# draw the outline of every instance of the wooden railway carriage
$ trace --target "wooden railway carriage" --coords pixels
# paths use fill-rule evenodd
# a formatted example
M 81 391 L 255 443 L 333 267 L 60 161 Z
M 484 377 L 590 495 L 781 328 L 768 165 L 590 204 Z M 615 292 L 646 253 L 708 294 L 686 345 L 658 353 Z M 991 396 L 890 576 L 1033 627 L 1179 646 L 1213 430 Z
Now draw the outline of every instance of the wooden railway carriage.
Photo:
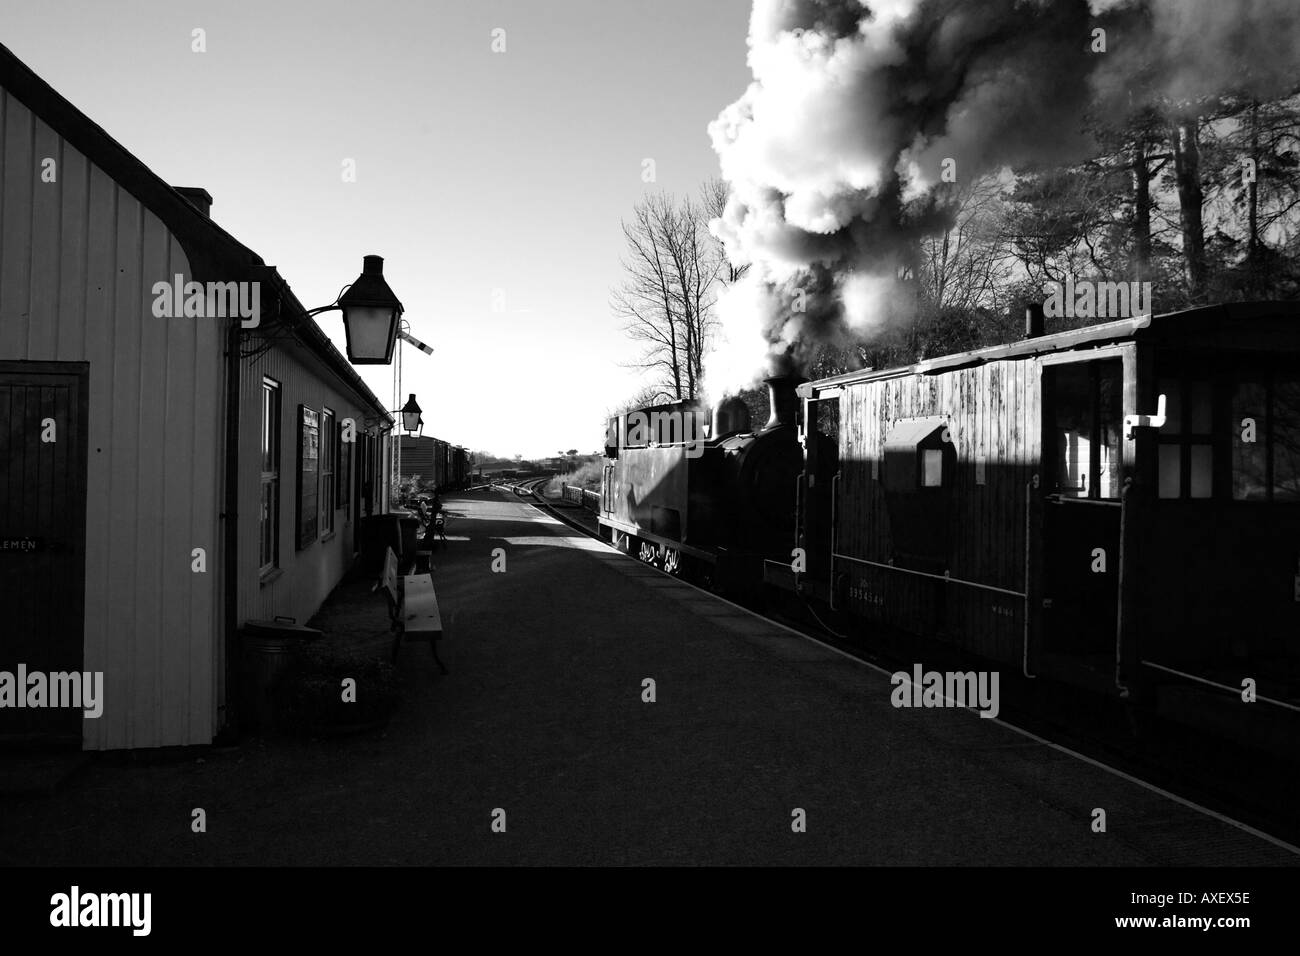
M 423 487 L 440 492 L 465 487 L 468 474 L 466 453 L 463 447 L 451 445 L 447 442 L 431 437 L 402 437 L 402 472 L 404 476 L 419 475 Z
M 941 358 L 891 370 L 855 372 L 803 385 L 806 470 L 799 487 L 800 541 L 810 557 L 800 590 L 826 594 L 836 608 L 867 620 L 941 638 L 1035 677 L 1054 677 L 1122 695 L 1138 694 L 1185 719 L 1225 726 L 1241 713 L 1243 679 L 1256 681 L 1254 712 L 1293 719 L 1300 696 L 1300 310 L 1295 302 L 1217 306 L 1113 322 Z M 838 458 L 815 451 L 817 433 L 836 439 Z
M 469 471 L 467 454 L 464 448 L 460 446 L 455 446 L 450 449 L 449 455 L 448 472 L 449 487 L 457 489 L 464 488 L 468 483 Z
M 435 488 L 440 491 L 448 487 L 448 463 L 447 459 L 448 443 L 435 439 L 433 455 L 434 461 L 434 477 Z

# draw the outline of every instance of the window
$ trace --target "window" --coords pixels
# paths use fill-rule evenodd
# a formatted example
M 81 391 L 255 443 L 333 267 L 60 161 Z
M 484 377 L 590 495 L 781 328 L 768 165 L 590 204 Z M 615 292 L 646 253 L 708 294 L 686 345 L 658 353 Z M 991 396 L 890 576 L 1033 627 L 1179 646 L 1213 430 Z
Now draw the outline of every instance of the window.
M 336 438 L 337 460 L 335 479 L 337 489 L 336 498 L 336 506 L 343 510 L 345 522 L 351 521 L 351 502 L 353 446 L 355 442 L 349 441 L 343 441 L 342 429 L 338 429 L 340 433 Z
M 263 574 L 278 566 L 279 551 L 280 501 L 280 385 L 272 379 L 264 378 L 262 388 L 261 429 L 261 477 L 259 535 L 259 567 Z
M 923 453 L 923 474 L 922 487 L 942 487 L 942 464 L 943 454 L 941 450 L 925 449 Z
M 1167 499 L 1180 498 L 1202 499 L 1212 497 L 1214 490 L 1214 437 L 1213 417 L 1215 393 L 1213 383 L 1205 377 L 1161 377 L 1158 381 L 1158 392 L 1166 397 L 1166 419 L 1158 433 L 1158 497 Z
M 1232 495 L 1235 500 L 1254 501 L 1300 501 L 1300 379 L 1291 374 L 1271 375 L 1263 372 L 1233 384 L 1231 399 L 1231 453 Z
M 321 445 L 319 458 L 320 472 L 319 484 L 320 514 L 320 531 L 322 535 L 332 534 L 334 527 L 335 491 L 335 478 L 336 419 L 333 410 L 324 409 L 322 413 Z
M 619 447 L 619 432 L 620 418 L 616 417 L 612 417 L 607 420 L 607 427 L 604 440 L 604 454 L 606 458 L 614 459 L 618 457 Z
M 362 446 L 357 476 L 360 493 L 362 513 L 367 515 L 374 514 L 373 484 L 374 460 L 373 437 L 367 434 L 362 437 Z
M 1119 497 L 1121 455 L 1123 370 L 1120 358 L 1065 364 L 1049 368 L 1044 375 L 1044 397 L 1051 429 L 1050 439 L 1054 444 L 1052 461 L 1054 469 L 1053 492 L 1065 498 L 1114 499 Z
M 297 548 L 302 549 L 316 540 L 318 529 L 318 511 L 319 489 L 318 483 L 320 415 L 313 409 L 299 405 L 297 508 Z

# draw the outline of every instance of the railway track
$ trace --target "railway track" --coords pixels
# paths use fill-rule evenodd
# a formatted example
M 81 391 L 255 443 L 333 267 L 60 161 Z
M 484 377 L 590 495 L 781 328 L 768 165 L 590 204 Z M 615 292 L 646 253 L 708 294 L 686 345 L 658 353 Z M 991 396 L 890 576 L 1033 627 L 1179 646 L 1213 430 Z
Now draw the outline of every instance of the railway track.
M 524 479 L 517 481 L 503 482 L 493 486 L 500 489 L 507 489 L 522 497 L 530 497 L 541 500 L 540 489 L 552 479 L 549 475 L 544 477 Z
M 1059 715 L 1019 706 L 1005 702 L 996 720 L 1016 733 L 1028 737 L 1249 832 L 1295 853 L 1300 863 L 1300 827 L 1294 819 L 1278 818 L 1250 801 L 1250 793 L 1269 784 L 1253 773 L 1243 779 L 1242 768 L 1214 763 L 1198 772 L 1190 772 L 1182 762 L 1162 762 L 1157 754 L 1137 752 L 1124 736 L 1125 714 L 1109 713 L 1110 724 L 1121 729 L 1102 734 L 1084 735 L 1066 721 L 1067 716 L 1077 719 L 1077 710 Z M 736 605 L 885 674 L 909 670 L 915 660 L 916 648 L 906 659 L 883 646 L 875 646 L 837 632 L 809 606 L 803 609 L 760 607 Z M 609 545 L 597 534 L 550 505 L 537 491 L 550 479 L 531 479 L 511 484 L 511 490 L 551 516 L 586 535 Z M 737 604 L 708 589 L 658 568 L 655 569 L 715 598 Z M 1187 730 L 1170 725 L 1163 732 L 1187 734 Z M 1284 767 L 1275 770 L 1282 780 L 1293 775 Z M 1224 787 L 1225 779 L 1242 785 Z

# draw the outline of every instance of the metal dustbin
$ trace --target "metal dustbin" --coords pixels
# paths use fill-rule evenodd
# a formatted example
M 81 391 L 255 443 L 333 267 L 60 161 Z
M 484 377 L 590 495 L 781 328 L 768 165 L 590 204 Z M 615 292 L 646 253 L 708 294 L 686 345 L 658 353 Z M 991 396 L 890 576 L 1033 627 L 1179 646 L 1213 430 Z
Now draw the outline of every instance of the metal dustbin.
M 362 560 L 365 568 L 381 570 L 385 549 L 392 548 L 396 556 L 401 557 L 402 545 L 402 531 L 398 520 L 399 514 L 383 514 L 367 516 L 362 519 Z
M 275 727 L 277 690 L 283 676 L 304 644 L 320 638 L 323 632 L 286 620 L 250 620 L 241 628 L 242 688 L 242 705 L 241 724 L 243 729 L 267 731 Z
M 417 514 L 406 512 L 398 512 L 397 516 L 400 524 L 401 533 L 400 537 L 402 550 L 399 554 L 400 563 L 404 566 L 415 560 L 420 520 Z

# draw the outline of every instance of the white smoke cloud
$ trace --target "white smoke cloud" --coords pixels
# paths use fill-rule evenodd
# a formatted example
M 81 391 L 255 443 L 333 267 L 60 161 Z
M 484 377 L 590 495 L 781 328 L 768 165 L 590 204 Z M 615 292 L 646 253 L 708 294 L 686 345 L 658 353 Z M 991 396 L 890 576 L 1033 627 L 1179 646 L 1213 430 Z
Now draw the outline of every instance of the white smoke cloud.
M 845 321 L 850 329 L 858 333 L 871 333 L 879 330 L 887 316 L 891 298 L 895 295 L 896 280 L 892 277 L 855 272 L 847 275 L 841 280 L 840 297 L 844 305 Z
M 702 390 L 707 401 L 713 402 L 754 384 L 766 372 L 771 346 L 767 332 L 776 306 L 766 286 L 753 275 L 748 274 L 736 283 L 725 289 L 718 300 L 717 314 L 721 330 L 716 339 L 706 367 Z
M 731 194 L 722 218 L 711 226 L 735 264 L 751 266 L 742 284 L 728 293 L 721 314 L 726 356 L 709 359 L 729 370 L 710 374 L 711 385 L 748 383 L 778 356 L 804 362 L 814 345 L 884 328 L 898 307 L 896 275 L 917 236 L 946 223 L 929 199 L 948 159 L 961 183 L 1010 165 L 1077 162 L 1093 147 L 1082 127 L 1088 109 L 1119 116 L 1139 97 L 1191 98 L 1229 88 L 1265 90 L 1296 81 L 1295 49 L 1300 40 L 1300 2 L 1293 0 L 755 0 L 750 20 L 748 61 L 754 81 L 708 128 Z M 1091 52 L 1092 30 L 1100 24 L 1109 28 L 1107 53 Z M 799 293 L 807 297 L 805 312 L 792 307 Z

